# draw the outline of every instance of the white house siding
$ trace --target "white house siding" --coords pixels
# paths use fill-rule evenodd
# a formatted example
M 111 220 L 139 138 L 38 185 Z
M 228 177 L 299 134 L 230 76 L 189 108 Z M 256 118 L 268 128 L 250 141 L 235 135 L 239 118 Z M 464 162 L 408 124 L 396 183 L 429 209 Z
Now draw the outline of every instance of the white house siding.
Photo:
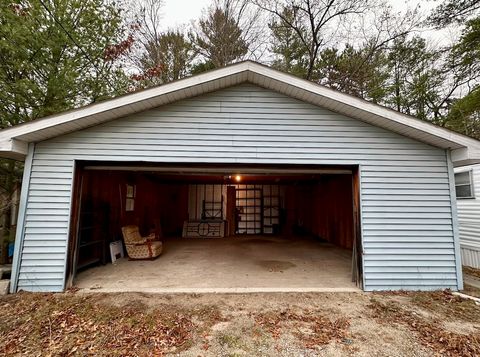
M 361 203 L 362 207 L 365 290 L 457 288 L 451 206 L 446 152 L 399 135 L 256 86 L 245 84 L 176 103 L 35 144 L 30 186 L 25 216 L 24 244 L 20 263 L 18 289 L 62 291 L 64 282 L 74 160 L 136 161 L 194 163 L 334 164 L 361 165 Z
M 472 171 L 474 194 L 475 198 L 469 199 L 457 199 L 457 203 L 459 223 L 459 233 L 461 249 L 462 264 L 480 269 L 480 165 L 473 165 L 455 169 L 455 172 Z

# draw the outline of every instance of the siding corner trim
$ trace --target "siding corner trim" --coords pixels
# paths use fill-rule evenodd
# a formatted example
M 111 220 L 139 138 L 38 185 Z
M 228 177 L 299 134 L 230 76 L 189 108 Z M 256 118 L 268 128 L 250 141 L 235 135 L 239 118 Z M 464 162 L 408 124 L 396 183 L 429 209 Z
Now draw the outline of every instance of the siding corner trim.
M 20 269 L 21 257 L 21 253 L 23 249 L 26 206 L 30 187 L 31 171 L 32 167 L 35 144 L 31 143 L 28 147 L 28 153 L 25 162 L 22 180 L 21 192 L 17 222 L 14 251 L 10 287 L 10 293 L 16 293 L 17 291 L 18 281 Z
M 454 170 L 453 163 L 451 157 L 451 150 L 447 149 L 446 151 L 448 170 L 450 192 L 450 196 L 452 216 L 452 223 L 454 243 L 455 261 L 457 281 L 457 286 L 458 290 L 463 290 L 464 286 L 463 281 L 461 254 L 460 246 L 459 227 L 457 208 L 456 196 L 455 185 Z

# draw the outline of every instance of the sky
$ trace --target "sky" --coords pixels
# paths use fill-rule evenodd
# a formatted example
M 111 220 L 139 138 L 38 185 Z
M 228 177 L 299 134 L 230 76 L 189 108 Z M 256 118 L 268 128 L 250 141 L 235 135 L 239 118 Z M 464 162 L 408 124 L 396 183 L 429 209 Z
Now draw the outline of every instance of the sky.
M 170 28 L 189 23 L 193 19 L 199 18 L 202 14 L 202 10 L 210 4 L 212 0 L 164 0 L 165 3 L 164 8 L 164 12 L 165 14 L 163 19 L 164 21 L 165 27 Z
M 193 19 L 198 19 L 202 14 L 202 10 L 209 6 L 212 2 L 212 0 L 164 0 L 163 15 L 163 28 L 173 28 L 184 25 L 189 25 Z M 427 14 L 442 1 L 436 0 L 387 0 L 395 10 L 400 11 L 404 10 L 408 7 L 414 7 L 419 4 L 422 12 Z M 436 44 L 441 45 L 449 44 L 458 33 L 455 29 L 449 29 L 445 30 L 433 30 L 423 31 L 421 35 L 431 40 Z
M 165 15 L 164 20 L 166 27 L 174 27 L 188 22 L 192 19 L 198 18 L 201 14 L 203 9 L 213 2 L 210 0 L 164 0 L 165 5 L 164 8 Z M 405 8 L 405 4 L 414 6 L 419 3 L 425 10 L 433 9 L 438 2 L 430 0 L 411 0 L 407 1 L 403 0 L 388 0 L 394 8 L 400 10 Z

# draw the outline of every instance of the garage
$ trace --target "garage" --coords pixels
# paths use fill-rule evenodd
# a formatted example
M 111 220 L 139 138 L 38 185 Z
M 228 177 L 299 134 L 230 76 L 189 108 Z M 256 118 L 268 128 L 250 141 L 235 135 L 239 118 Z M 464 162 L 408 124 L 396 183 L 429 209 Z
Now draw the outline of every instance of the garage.
M 63 291 L 73 286 L 110 289 L 114 291 L 168 289 L 180 291 L 235 291 L 315 289 L 412 290 L 459 289 L 463 287 L 455 196 L 454 167 L 480 162 L 480 142 L 442 128 L 255 63 L 247 61 L 26 123 L 0 131 L 0 156 L 25 162 L 11 279 L 10 291 Z M 116 264 L 110 264 L 110 243 L 126 240 L 138 242 L 147 236 L 151 242 L 131 251 L 161 254 L 156 260 L 129 261 L 121 258 Z
M 361 287 L 361 267 L 357 252 L 361 250 L 355 229 L 355 204 L 357 168 L 353 167 L 272 165 L 242 166 L 205 166 L 151 165 L 125 166 L 94 163 L 79 163 L 77 174 L 77 217 L 72 217 L 72 221 L 77 223 L 75 243 L 70 250 L 73 286 L 83 289 L 94 289 L 102 291 L 204 292 L 281 291 L 352 291 Z M 117 242 L 125 248 L 121 227 L 136 226 L 143 237 L 153 233 L 162 243 L 162 253 L 154 259 L 138 260 L 120 259 L 111 264 L 110 243 Z

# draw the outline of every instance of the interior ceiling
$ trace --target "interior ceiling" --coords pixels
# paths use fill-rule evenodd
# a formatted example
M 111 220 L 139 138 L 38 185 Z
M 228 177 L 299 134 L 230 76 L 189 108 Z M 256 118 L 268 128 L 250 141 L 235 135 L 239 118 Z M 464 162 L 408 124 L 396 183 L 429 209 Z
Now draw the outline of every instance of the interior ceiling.
M 250 184 L 256 183 L 261 184 L 281 184 L 303 182 L 316 182 L 322 177 L 334 175 L 351 175 L 355 168 L 348 166 L 337 166 L 303 165 L 301 167 L 293 165 L 223 165 L 211 164 L 207 165 L 191 164 L 187 166 L 181 166 L 173 164 L 162 164 L 144 163 L 132 164 L 127 166 L 116 163 L 86 163 L 81 164 L 85 170 L 112 172 L 122 173 L 130 176 L 140 175 L 161 183 L 185 183 Z
M 222 177 L 239 175 L 246 176 L 275 176 L 279 177 L 284 176 L 295 176 L 337 174 L 351 174 L 357 167 L 342 165 L 332 165 L 328 166 L 322 165 L 289 165 L 285 164 L 279 165 L 262 165 L 254 164 L 250 165 L 204 164 L 188 164 L 188 166 L 182 166 L 174 164 L 164 164 L 144 163 L 124 165 L 117 163 L 112 163 L 108 162 L 102 163 L 88 162 L 78 163 L 86 170 L 109 171 L 142 172 L 147 172 L 167 175 L 214 176 Z
M 154 173 L 148 175 L 153 175 L 157 181 L 162 182 L 205 183 L 232 184 L 241 184 L 264 183 L 266 184 L 277 183 L 275 184 L 298 182 L 316 181 L 320 179 L 321 174 L 313 175 L 271 175 L 244 175 L 240 173 L 236 175 L 208 175 L 182 174 L 184 175 L 176 174 L 168 174 Z
M 281 184 L 304 183 L 311 183 L 318 182 L 322 177 L 333 176 L 333 174 L 306 174 L 284 175 L 265 174 L 265 175 L 240 174 L 232 175 L 212 175 L 190 174 L 163 173 L 153 172 L 142 172 L 116 171 L 115 172 L 127 175 L 133 179 L 136 176 L 141 176 L 159 183 L 163 183 L 170 184 L 174 183 L 193 184 Z M 108 173 L 112 171 L 104 171 Z
M 121 173 L 131 176 L 136 176 L 141 175 L 157 182 L 162 183 L 197 183 L 204 184 L 208 183 L 225 184 L 280 184 L 306 182 L 318 182 L 322 177 L 336 175 L 348 175 L 353 172 L 348 168 L 307 168 L 299 169 L 286 167 L 282 168 L 265 167 L 261 168 L 251 167 L 175 167 L 129 166 L 110 166 L 86 165 L 85 170 L 113 172 Z

